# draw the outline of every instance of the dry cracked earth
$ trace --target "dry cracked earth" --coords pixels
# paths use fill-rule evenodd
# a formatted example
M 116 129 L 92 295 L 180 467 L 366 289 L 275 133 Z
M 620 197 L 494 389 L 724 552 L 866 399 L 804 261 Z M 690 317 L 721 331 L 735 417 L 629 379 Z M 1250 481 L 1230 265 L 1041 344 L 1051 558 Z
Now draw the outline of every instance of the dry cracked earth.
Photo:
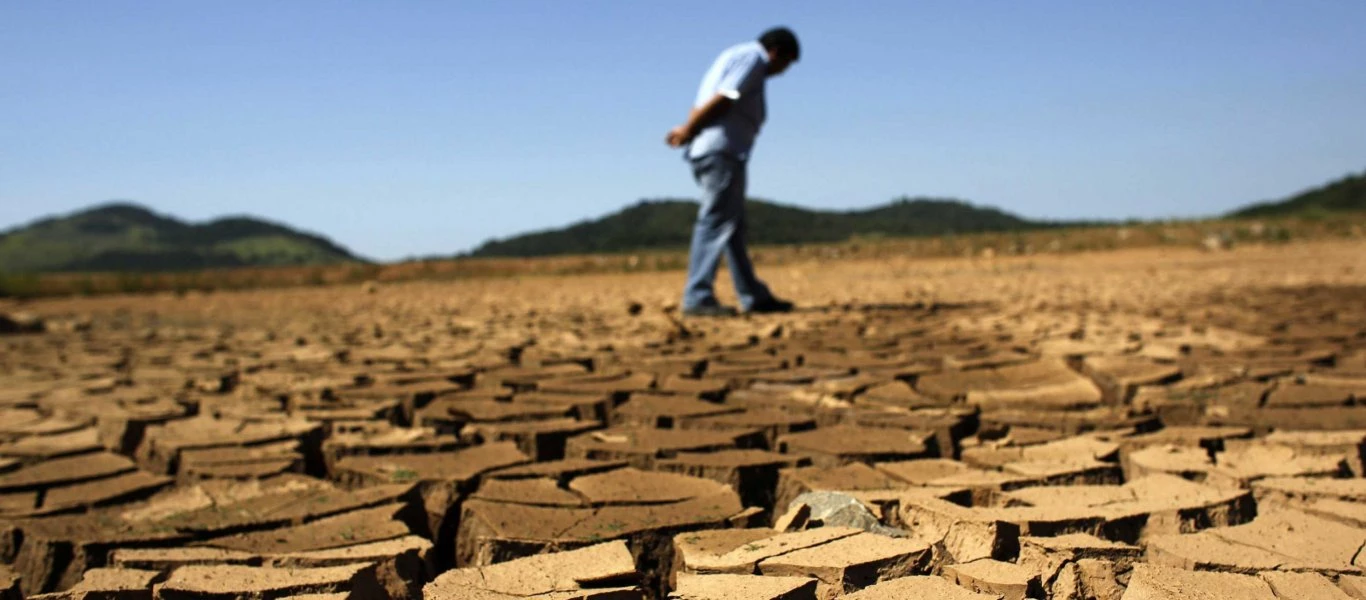
M 1319 599 L 1366 598 L 1366 245 L 1342 242 L 1206 253 L 1178 250 L 988 260 L 831 262 L 768 268 L 769 283 L 804 307 L 794 314 L 719 320 L 678 320 L 673 302 L 682 275 L 674 273 L 395 284 L 227 293 L 51 300 L 0 306 L 0 511 L 0 580 L 4 598 L 741 599 Z

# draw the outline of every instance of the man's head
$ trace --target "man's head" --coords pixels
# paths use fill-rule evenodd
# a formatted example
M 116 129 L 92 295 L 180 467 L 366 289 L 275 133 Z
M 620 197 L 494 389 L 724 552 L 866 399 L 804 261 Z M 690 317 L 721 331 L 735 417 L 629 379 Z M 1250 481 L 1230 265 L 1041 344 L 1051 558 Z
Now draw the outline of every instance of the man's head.
M 768 53 L 769 60 L 767 70 L 769 77 L 780 74 L 800 58 L 800 47 L 796 36 L 791 30 L 785 27 L 776 27 L 763 33 L 758 40 Z

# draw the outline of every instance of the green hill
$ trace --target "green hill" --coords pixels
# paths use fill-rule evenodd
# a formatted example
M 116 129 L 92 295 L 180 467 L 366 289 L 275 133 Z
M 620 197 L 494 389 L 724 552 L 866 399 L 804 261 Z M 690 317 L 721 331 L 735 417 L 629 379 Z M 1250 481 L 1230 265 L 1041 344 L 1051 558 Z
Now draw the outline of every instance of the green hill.
M 60 217 L 50 217 L 0 234 L 0 271 L 17 272 L 62 271 L 152 271 L 244 266 L 317 265 L 361 260 L 344 248 L 323 237 L 299 232 L 286 226 L 248 217 L 230 217 L 199 224 L 192 224 L 158 214 L 135 204 L 111 203 Z
M 1303 215 L 1320 215 L 1328 213 L 1366 210 L 1366 170 L 1359 174 L 1352 174 L 1319 187 L 1308 190 L 1284 200 L 1253 204 L 1230 213 L 1228 216 L 1236 218 L 1258 218 Z
M 747 211 L 750 241 L 756 244 L 786 244 L 838 242 L 857 236 L 877 236 L 896 237 L 1016 230 L 1045 227 L 1049 225 L 1023 219 L 996 209 L 979 207 L 953 200 L 903 198 L 886 205 L 864 210 L 844 211 L 811 210 L 750 199 Z M 583 221 L 564 228 L 534 232 L 505 239 L 489 240 L 469 254 L 480 257 L 524 257 L 563 254 L 608 253 L 635 250 L 681 248 L 688 247 L 698 206 L 696 202 L 684 200 L 655 200 L 641 202 L 599 219 Z

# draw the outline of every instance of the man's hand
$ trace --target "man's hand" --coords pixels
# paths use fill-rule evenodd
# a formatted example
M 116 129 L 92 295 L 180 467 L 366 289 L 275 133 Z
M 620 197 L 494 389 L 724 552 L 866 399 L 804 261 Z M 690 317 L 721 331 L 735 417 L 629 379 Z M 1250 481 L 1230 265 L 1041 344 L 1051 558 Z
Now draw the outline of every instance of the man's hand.
M 673 148 L 678 148 L 688 143 L 695 135 L 691 128 L 688 124 L 684 124 L 671 129 L 666 136 L 666 143 Z
M 673 148 L 681 147 L 691 141 L 703 127 L 712 122 L 730 108 L 734 102 L 733 99 L 719 93 L 702 105 L 691 110 L 685 123 L 670 130 L 666 137 L 666 143 Z

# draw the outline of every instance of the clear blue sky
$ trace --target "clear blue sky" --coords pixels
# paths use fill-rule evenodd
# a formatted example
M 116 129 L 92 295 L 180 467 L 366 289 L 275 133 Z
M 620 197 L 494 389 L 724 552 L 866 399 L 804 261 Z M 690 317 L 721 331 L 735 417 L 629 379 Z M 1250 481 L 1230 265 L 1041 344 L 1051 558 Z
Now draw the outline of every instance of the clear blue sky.
M 790 25 L 803 41 L 803 60 L 769 85 L 769 115 L 751 166 L 751 195 L 809 207 L 850 208 L 879 204 L 901 195 L 952 196 L 1039 218 L 1195 216 L 1290 193 L 1366 167 L 1366 0 L 1027 0 L 684 2 L 605 0 L 357 1 L 13 1 L 0 3 L 0 228 L 114 199 L 129 199 L 189 220 L 246 212 L 328 235 L 363 255 L 383 259 L 463 251 L 487 239 L 606 214 L 643 198 L 696 194 L 684 164 L 661 140 L 683 118 L 705 68 L 719 51 L 776 24 Z

